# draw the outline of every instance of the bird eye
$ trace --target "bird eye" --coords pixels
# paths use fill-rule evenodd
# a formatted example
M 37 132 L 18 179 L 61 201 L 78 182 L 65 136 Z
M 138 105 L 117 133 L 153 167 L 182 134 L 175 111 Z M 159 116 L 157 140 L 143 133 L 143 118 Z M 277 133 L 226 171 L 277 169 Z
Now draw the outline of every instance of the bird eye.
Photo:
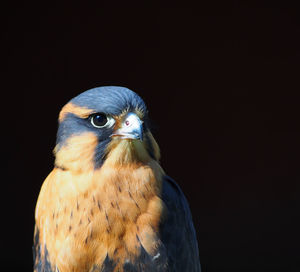
M 113 118 L 105 115 L 106 114 L 101 113 L 97 113 L 93 115 L 92 114 L 90 121 L 91 119 L 91 123 L 94 127 L 99 128 L 110 126 L 112 126 L 114 123 L 115 122 Z

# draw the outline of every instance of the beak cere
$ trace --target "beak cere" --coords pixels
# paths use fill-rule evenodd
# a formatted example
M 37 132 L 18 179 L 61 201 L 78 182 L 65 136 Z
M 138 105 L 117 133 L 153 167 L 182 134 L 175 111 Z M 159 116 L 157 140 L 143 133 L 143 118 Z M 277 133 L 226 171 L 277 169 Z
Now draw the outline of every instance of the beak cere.
M 122 123 L 119 129 L 118 129 L 110 136 L 115 137 L 119 137 L 122 139 L 138 139 L 142 141 L 143 139 L 143 123 L 138 116 L 134 113 L 128 113 Z

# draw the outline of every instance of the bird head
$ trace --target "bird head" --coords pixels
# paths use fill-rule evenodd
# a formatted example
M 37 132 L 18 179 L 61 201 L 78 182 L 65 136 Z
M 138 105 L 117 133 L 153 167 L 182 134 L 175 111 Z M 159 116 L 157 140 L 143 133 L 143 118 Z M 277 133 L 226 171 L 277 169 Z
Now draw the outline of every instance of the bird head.
M 96 88 L 84 92 L 72 99 L 63 107 L 59 115 L 59 126 L 57 134 L 57 141 L 54 151 L 56 158 L 55 163 L 56 167 L 77 171 L 92 170 L 100 168 L 104 163 L 118 165 L 122 165 L 134 162 L 137 163 L 146 163 L 152 160 L 159 161 L 159 148 L 149 129 L 149 122 L 147 110 L 145 103 L 135 92 L 123 87 L 108 86 Z

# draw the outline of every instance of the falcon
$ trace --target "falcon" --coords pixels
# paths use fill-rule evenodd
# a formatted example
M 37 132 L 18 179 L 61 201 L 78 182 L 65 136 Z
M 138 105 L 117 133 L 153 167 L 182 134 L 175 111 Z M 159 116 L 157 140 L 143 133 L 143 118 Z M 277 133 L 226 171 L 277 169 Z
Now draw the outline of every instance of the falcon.
M 35 209 L 34 251 L 34 272 L 82 272 L 127 271 L 137 272 L 141 271 L 176 272 L 182 271 L 201 272 L 197 241 L 190 210 L 186 198 L 175 181 L 166 175 L 159 163 L 160 153 L 159 147 L 151 132 L 147 109 L 145 103 L 135 92 L 123 87 L 108 86 L 95 88 L 84 92 L 69 101 L 62 109 L 59 115 L 59 122 L 56 145 L 54 150 L 55 158 L 54 168 L 43 183 Z

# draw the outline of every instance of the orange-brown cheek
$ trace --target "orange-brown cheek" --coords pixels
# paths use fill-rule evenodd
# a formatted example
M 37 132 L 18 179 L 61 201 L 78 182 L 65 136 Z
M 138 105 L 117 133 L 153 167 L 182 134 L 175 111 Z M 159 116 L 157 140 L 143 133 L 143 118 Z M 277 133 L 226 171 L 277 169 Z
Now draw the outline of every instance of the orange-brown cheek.
M 62 147 L 58 150 L 55 148 L 54 152 L 56 153 L 56 157 L 55 164 L 59 167 L 75 171 L 88 171 L 94 169 L 94 160 L 95 152 L 98 142 L 97 136 L 91 132 L 87 132 L 79 135 L 71 136 Z

